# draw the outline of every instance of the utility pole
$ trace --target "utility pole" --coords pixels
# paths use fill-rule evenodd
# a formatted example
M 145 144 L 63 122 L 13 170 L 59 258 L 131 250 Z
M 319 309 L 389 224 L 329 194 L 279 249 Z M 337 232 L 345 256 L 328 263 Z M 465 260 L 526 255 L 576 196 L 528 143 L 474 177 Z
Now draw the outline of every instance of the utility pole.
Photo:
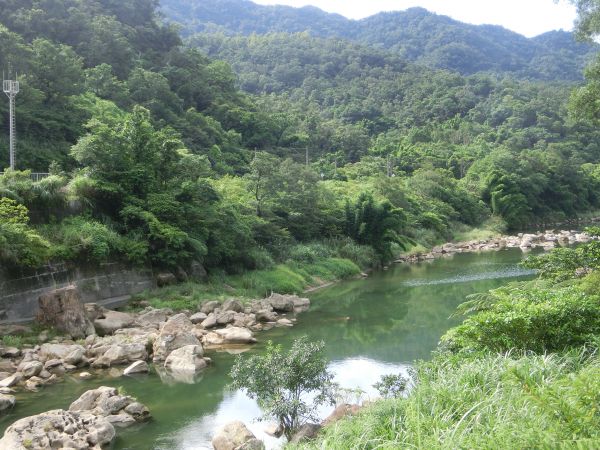
M 15 99 L 20 89 L 19 82 L 16 75 L 14 80 L 3 80 L 3 91 L 8 96 L 10 104 L 9 108 L 10 120 L 9 118 L 10 134 L 9 154 L 10 160 L 10 166 L 11 170 L 15 170 L 16 161 L 16 157 L 15 153 L 16 149 L 16 129 L 15 106 Z

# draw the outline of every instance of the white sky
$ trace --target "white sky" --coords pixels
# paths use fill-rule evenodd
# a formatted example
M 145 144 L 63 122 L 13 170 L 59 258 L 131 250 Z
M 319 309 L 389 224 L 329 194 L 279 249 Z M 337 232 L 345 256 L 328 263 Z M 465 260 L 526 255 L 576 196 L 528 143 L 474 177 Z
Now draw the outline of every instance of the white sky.
M 360 19 L 384 11 L 392 11 L 403 10 L 415 6 L 421 6 L 433 12 L 449 16 L 460 21 L 475 24 L 492 24 L 499 25 L 529 37 L 535 36 L 548 31 L 558 29 L 571 30 L 576 16 L 575 8 L 565 0 L 556 3 L 552 0 L 252 0 L 256 3 L 265 5 L 282 4 L 298 7 L 308 5 L 313 5 L 329 12 L 335 12 L 354 19 Z

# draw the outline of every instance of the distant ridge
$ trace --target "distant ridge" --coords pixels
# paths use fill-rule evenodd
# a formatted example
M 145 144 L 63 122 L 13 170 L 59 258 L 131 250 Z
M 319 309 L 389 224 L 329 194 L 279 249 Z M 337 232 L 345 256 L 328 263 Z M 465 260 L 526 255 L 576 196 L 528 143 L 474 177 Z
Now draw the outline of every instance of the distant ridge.
M 563 31 L 552 31 L 533 38 L 528 38 L 499 26 L 466 24 L 445 16 L 434 14 L 422 8 L 411 8 L 405 11 L 385 12 L 360 20 L 351 20 L 340 15 L 325 12 L 315 7 L 263 6 L 247 0 L 161 0 L 161 8 L 167 19 L 182 24 L 184 35 L 219 32 L 231 35 L 265 34 L 275 32 L 294 33 L 306 31 L 317 37 L 337 37 L 390 50 L 402 57 L 431 67 L 451 70 L 467 75 L 482 72 L 490 72 L 534 79 L 573 81 L 581 80 L 583 68 L 600 47 L 594 44 L 576 42 L 572 33 Z

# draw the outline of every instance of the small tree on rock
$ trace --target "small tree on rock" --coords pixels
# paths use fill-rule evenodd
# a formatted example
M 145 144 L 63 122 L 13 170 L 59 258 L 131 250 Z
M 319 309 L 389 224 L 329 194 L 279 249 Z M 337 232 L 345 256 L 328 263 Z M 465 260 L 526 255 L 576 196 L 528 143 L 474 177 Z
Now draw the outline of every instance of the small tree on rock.
M 305 336 L 294 342 L 290 350 L 285 353 L 281 346 L 268 342 L 265 354 L 248 357 L 238 356 L 230 374 L 233 379 L 232 388 L 244 390 L 250 398 L 256 399 L 264 412 L 264 418 L 275 418 L 289 440 L 296 430 L 307 421 L 316 420 L 316 410 L 321 405 L 334 403 L 332 375 L 327 369 L 327 362 L 323 354 L 324 342 L 312 343 Z

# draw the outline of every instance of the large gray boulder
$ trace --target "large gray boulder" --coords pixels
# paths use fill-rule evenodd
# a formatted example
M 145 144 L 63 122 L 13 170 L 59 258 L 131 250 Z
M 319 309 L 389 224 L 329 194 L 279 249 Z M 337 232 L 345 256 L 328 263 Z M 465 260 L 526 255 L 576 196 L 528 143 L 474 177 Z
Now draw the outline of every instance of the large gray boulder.
M 205 335 L 203 339 L 204 344 L 208 346 L 219 346 L 231 344 L 251 344 L 257 342 L 252 333 L 248 328 L 232 327 L 216 330 Z
M 172 309 L 155 309 L 150 307 L 145 309 L 141 314 L 137 316 L 136 321 L 140 326 L 145 327 L 159 328 L 162 324 L 166 322 L 173 313 Z
M 116 388 L 103 386 L 96 389 L 88 391 L 83 394 L 69 406 L 69 412 L 89 412 L 94 415 L 100 417 L 107 417 L 117 415 L 121 415 L 123 420 L 117 421 L 121 424 L 126 423 L 144 422 L 150 418 L 150 414 L 147 408 L 140 404 L 132 397 L 119 394 Z M 132 421 L 124 417 L 126 415 L 133 419 Z
M 140 343 L 134 343 L 130 344 L 116 344 L 111 346 L 99 357 L 92 363 L 92 366 L 102 368 L 111 367 L 117 365 L 129 364 L 139 360 L 144 360 L 148 358 L 148 353 L 145 345 Z
M 246 426 L 242 421 L 235 421 L 230 423 L 229 423 L 219 430 L 212 440 L 212 444 L 215 450 L 235 450 L 243 448 L 257 448 L 255 449 L 264 448 L 264 445 L 259 441 L 258 441 L 254 435 Z
M 94 326 L 87 316 L 83 305 L 81 301 L 78 289 L 74 286 L 68 286 L 68 287 L 57 289 L 41 295 L 38 300 L 39 308 L 37 316 L 37 320 L 40 324 L 51 326 L 62 332 L 66 333 L 75 339 L 84 338 L 95 333 Z
M 181 313 L 170 318 L 162 327 L 153 345 L 154 361 L 162 361 L 172 352 L 177 349 L 189 345 L 200 345 L 199 341 L 193 332 L 193 324 L 185 314 Z
M 285 295 L 273 293 L 267 300 L 274 310 L 280 312 L 294 312 L 294 296 L 289 295 Z
M 73 352 L 81 353 L 85 353 L 85 349 L 83 346 L 75 344 L 56 344 L 46 343 L 41 345 L 39 353 L 40 357 L 44 361 L 58 359 L 65 360 L 71 355 L 76 354 Z
M 102 336 L 112 334 L 117 330 L 133 326 L 135 319 L 133 315 L 117 311 L 105 310 L 105 312 L 99 317 L 94 320 L 94 325 L 98 335 Z
M 110 444 L 115 436 L 115 428 L 103 417 L 99 417 L 87 412 L 75 412 L 60 410 L 53 410 L 35 416 L 27 417 L 17 421 L 7 428 L 2 439 L 0 439 L 0 449 L 13 450 L 43 450 L 63 448 L 78 449 L 90 449 L 99 450 L 104 446 Z
M 203 358 L 203 349 L 201 345 L 188 345 L 175 350 L 165 359 L 164 367 L 171 373 L 191 374 L 195 375 L 207 366 L 209 360 Z

